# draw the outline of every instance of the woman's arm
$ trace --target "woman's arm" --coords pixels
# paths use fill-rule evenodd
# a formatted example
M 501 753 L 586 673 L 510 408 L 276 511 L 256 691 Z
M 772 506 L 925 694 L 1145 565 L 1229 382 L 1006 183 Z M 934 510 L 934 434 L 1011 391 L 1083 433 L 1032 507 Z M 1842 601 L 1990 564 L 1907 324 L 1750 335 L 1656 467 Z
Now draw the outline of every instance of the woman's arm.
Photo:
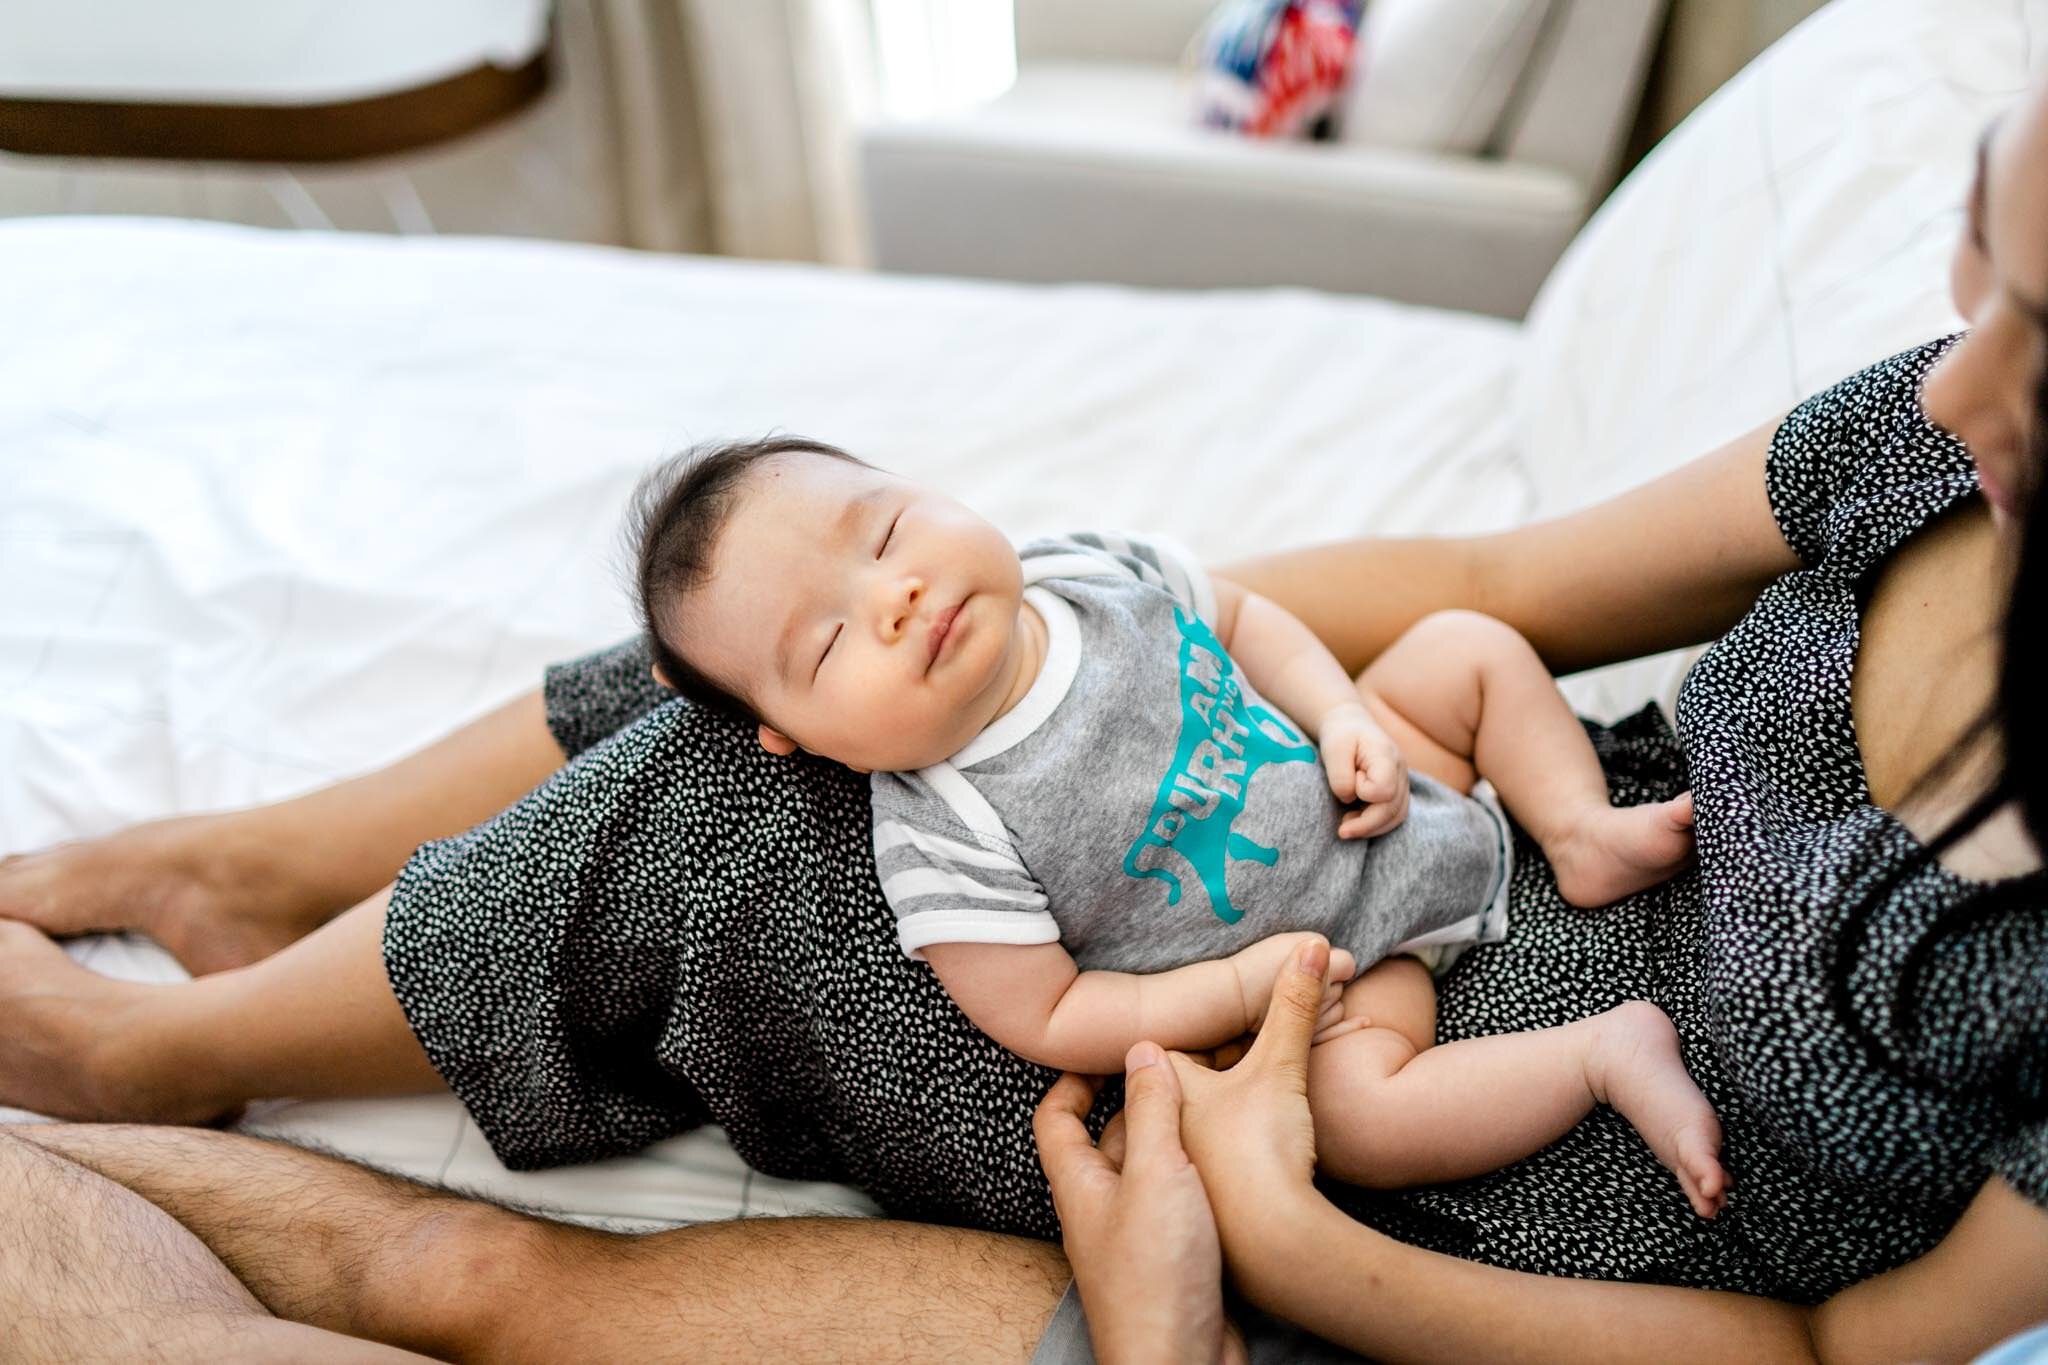
M 1225 1248 L 1241 1289 L 1252 1302 L 1378 1359 L 1686 1360 L 1868 1362 L 1967 1360 L 2032 1323 L 2048 1319 L 2048 1216 L 1999 1180 L 1988 1183 L 1949 1237 L 1922 1259 L 1858 1284 L 1813 1309 L 1743 1294 L 1547 1277 L 1508 1271 L 1406 1246 L 1357 1223 L 1304 1187 L 1291 1202 L 1248 1211 L 1216 1201 Z M 1372 1285 L 1372 1294 L 1332 1293 L 1333 1287 Z
M 1243 1062 L 1221 1075 L 1175 1060 L 1185 1094 L 1181 1134 L 1212 1201 L 1227 1262 L 1249 1300 L 1377 1359 L 1396 1360 L 1518 1359 L 1570 1361 L 1681 1359 L 1865 1361 L 1966 1359 L 2048 1312 L 2048 1217 L 1998 1181 L 1991 1182 L 1944 1241 L 1924 1258 L 1851 1288 L 1813 1309 L 1740 1294 L 1539 1276 L 1495 1268 L 1406 1246 L 1349 1219 L 1317 1194 L 1312 1185 L 1313 1135 L 1305 1095 L 1306 1049 L 1324 988 L 1320 960 L 1282 971 L 1264 1030 Z
M 1639 488 L 1567 516 L 1481 537 L 1355 539 L 1223 566 L 1226 577 L 1279 603 L 1304 621 L 1354 675 L 1419 618 L 1440 609 L 1468 608 L 1505 620 L 1530 640 L 1554 673 L 1566 673 L 1709 640 L 1725 632 L 1771 581 L 1800 563 L 1778 530 L 1764 487 L 1764 458 L 1780 421 L 1775 419 L 1727 445 Z

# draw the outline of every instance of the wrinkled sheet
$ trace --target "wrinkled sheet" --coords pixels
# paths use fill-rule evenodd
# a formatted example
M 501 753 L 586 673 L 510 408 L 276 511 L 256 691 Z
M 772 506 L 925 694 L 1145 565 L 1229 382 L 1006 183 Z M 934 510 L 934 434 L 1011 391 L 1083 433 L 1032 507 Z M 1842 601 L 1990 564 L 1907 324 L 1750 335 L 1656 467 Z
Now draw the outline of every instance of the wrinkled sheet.
M 1522 340 L 1513 324 L 1374 301 L 1279 290 L 1191 294 L 920 279 L 494 240 L 364 238 L 135 220 L 31 219 L 0 223 L 0 794 L 0 852 L 101 832 L 154 816 L 276 800 L 392 760 L 537 683 L 542 665 L 626 634 L 631 616 L 617 576 L 619 515 L 634 478 L 656 457 L 699 439 L 787 430 L 825 438 L 958 495 L 1018 536 L 1088 525 L 1169 529 L 1209 562 L 1364 532 L 1478 531 L 1525 518 L 1533 484 L 1511 448 L 1507 414 Z M 264 1106 L 254 1121 L 402 1170 L 544 1206 L 638 1225 L 745 1212 L 866 1208 L 852 1192 L 754 1177 L 709 1133 L 596 1167 L 512 1176 L 497 1164 L 452 1097 Z M 162 978 L 177 968 L 145 941 L 108 938 L 76 947 L 99 970 Z

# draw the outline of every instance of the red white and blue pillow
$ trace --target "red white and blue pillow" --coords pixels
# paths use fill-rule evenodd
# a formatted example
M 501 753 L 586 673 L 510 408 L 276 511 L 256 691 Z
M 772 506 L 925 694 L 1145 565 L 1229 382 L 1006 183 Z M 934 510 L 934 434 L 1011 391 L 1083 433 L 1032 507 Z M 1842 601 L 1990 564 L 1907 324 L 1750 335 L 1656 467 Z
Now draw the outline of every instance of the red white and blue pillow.
M 1363 0 L 1230 0 L 1212 16 L 1192 48 L 1196 73 L 1198 117 L 1203 124 L 1265 137 L 1299 137 L 1323 134 L 1342 89 L 1354 52 Z

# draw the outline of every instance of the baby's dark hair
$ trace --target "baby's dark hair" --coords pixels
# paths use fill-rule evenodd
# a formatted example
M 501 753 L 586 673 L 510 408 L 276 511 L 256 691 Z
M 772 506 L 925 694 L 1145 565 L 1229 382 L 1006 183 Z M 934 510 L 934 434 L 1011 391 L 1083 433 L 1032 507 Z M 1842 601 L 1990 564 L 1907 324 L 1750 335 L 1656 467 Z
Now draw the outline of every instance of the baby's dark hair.
M 630 501 L 624 536 L 635 565 L 634 587 L 639 617 L 652 660 L 681 695 L 753 722 L 760 719 L 750 702 L 721 686 L 688 661 L 663 630 L 662 612 L 708 579 L 717 546 L 748 476 L 767 460 L 786 455 L 821 455 L 870 468 L 866 462 L 832 445 L 796 436 L 774 436 L 754 442 L 703 442 L 665 460 L 641 478 Z

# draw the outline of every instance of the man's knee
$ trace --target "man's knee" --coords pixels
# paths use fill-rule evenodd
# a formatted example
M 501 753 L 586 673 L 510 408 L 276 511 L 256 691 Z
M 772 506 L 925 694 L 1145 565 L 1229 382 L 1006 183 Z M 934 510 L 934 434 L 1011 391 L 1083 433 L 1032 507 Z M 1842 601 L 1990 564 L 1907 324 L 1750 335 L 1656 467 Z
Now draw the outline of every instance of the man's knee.
M 451 1196 L 433 1199 L 396 1226 L 371 1265 L 360 1267 L 365 1282 L 358 1287 L 363 1320 L 356 1326 L 361 1335 L 447 1359 L 502 1359 L 508 1335 L 531 1325 L 527 1315 L 543 1293 L 550 1267 L 560 1260 L 556 1244 L 564 1236 L 591 1235 L 584 1230 L 540 1220 L 484 1203 Z

